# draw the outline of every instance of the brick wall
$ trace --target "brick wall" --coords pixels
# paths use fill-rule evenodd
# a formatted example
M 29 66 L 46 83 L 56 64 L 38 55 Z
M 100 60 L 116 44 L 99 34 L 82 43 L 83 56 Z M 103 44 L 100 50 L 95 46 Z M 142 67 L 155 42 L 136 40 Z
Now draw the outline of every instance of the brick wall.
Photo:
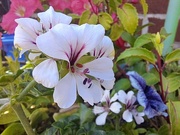
M 154 25 L 153 26 L 149 26 L 148 29 L 143 30 L 146 31 L 147 31 L 151 33 L 155 33 L 161 29 L 164 25 L 165 20 L 166 16 L 166 14 L 168 7 L 169 0 L 146 0 L 148 4 L 149 8 L 146 20 L 144 18 L 144 21 L 148 21 L 154 23 Z M 180 47 L 180 20 L 179 23 L 176 35 L 175 42 L 175 47 Z M 134 5 L 137 7 L 138 11 L 139 14 L 140 12 L 139 18 L 140 16 L 141 20 L 140 23 L 144 22 L 142 20 L 143 17 L 142 12 L 143 14 L 141 5 L 137 4 L 138 5 Z

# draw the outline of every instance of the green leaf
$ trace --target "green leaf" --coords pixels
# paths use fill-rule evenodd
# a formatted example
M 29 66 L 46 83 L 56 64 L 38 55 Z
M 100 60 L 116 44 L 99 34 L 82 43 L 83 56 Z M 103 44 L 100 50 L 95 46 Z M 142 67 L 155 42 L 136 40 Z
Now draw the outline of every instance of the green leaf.
M 37 127 L 40 122 L 48 118 L 49 117 L 47 112 L 48 110 L 48 108 L 39 108 L 35 110 L 34 110 L 30 116 L 29 117 L 31 126 L 34 128 Z
M 180 123 L 180 114 L 179 116 L 180 112 L 180 101 L 169 101 L 167 104 L 168 108 L 168 112 L 170 120 L 171 128 L 171 134 L 174 135 L 180 135 L 180 125 L 179 127 Z
M 118 80 L 115 84 L 114 89 L 117 91 L 122 90 L 126 90 L 130 88 L 131 86 L 129 79 L 122 79 Z
M 140 4 L 142 5 L 143 11 L 143 15 L 144 13 L 145 17 L 148 11 L 148 5 L 146 1 L 147 0 L 140 0 Z
M 83 125 L 84 123 L 89 121 L 93 119 L 94 118 L 94 114 L 93 114 L 91 109 L 86 107 L 84 104 L 81 104 L 80 107 L 80 111 L 79 109 L 80 113 L 79 111 L 80 115 L 80 124 Z
M 93 13 L 89 10 L 87 10 L 83 12 L 81 16 L 79 21 L 79 25 L 86 23 L 93 24 L 97 24 L 98 20 L 98 16 L 94 13 Z
M 122 6 L 122 10 L 121 8 L 117 8 L 117 14 L 126 31 L 133 35 L 136 30 L 136 29 L 138 25 L 138 14 L 136 9 L 132 4 L 126 3 Z
M 11 106 L 11 105 L 9 102 L 0 107 L 0 125 L 3 125 L 11 123 L 19 120 L 16 114 Z M 26 116 L 28 117 L 30 115 L 28 110 L 23 106 L 25 105 L 21 105 Z
M 109 133 L 108 131 L 106 135 L 125 135 L 123 132 L 119 131 L 109 131 Z
M 148 50 L 144 48 L 128 48 L 130 49 L 126 49 L 125 51 L 121 53 L 119 57 L 118 56 L 117 61 L 127 58 L 132 57 L 137 57 L 145 60 L 153 64 L 155 64 L 156 60 L 156 59 L 153 53 Z
M 24 135 L 25 133 L 23 126 L 19 123 L 13 123 L 7 127 L 3 132 L 1 135 Z
M 95 5 L 100 3 L 104 1 L 102 0 L 93 0 L 93 4 L 95 4 Z
M 134 43 L 134 47 L 140 47 L 151 42 L 152 42 L 152 40 L 155 36 L 149 33 L 145 34 L 144 34 L 138 37 Z
M 16 115 L 14 111 L 9 103 L 8 103 L 4 104 L 4 105 L 0 107 L 0 125 L 8 124 L 13 122 L 18 121 L 18 117 Z
M 132 35 L 127 32 L 123 32 L 121 36 L 123 40 L 128 42 L 131 46 L 133 46 L 135 39 Z
M 23 70 L 19 70 L 15 73 L 17 74 L 9 74 L 11 73 L 3 75 L 0 77 L 0 86 L 4 86 L 12 82 L 24 72 Z
M 109 30 L 111 27 L 112 22 L 113 24 L 113 20 L 111 16 L 107 13 L 102 12 L 98 14 L 99 22 L 106 30 Z
M 171 62 L 180 60 L 180 48 L 178 49 L 177 49 L 168 54 L 165 59 L 165 63 L 167 64 Z
M 158 131 L 158 134 L 161 135 L 169 135 L 169 128 L 168 124 L 164 124 L 166 125 L 161 126 Z
M 116 23 L 114 23 L 111 28 L 111 31 L 109 37 L 114 41 L 118 39 L 121 35 L 123 33 L 123 29 L 122 26 Z
M 39 135 L 58 135 L 56 134 L 58 130 L 59 129 L 52 127 L 48 129 L 47 129 L 42 133 Z
M 143 77 L 146 81 L 147 85 L 151 86 L 154 85 L 159 82 L 159 79 L 155 74 L 151 73 L 146 73 L 142 75 L 144 76 Z
M 167 81 L 166 84 L 167 82 L 168 92 L 173 92 L 180 88 L 180 73 L 175 73 L 168 75 L 166 79 L 167 79 Z

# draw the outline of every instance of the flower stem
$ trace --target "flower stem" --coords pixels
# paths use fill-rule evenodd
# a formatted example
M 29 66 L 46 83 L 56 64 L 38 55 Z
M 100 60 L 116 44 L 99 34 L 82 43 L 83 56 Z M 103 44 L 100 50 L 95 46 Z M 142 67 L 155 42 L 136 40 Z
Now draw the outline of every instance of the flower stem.
M 30 123 L 29 123 L 28 119 L 27 119 L 25 114 L 20 103 L 14 103 L 16 104 L 12 104 L 12 107 L 19 119 L 21 123 L 27 134 L 28 135 L 35 135 L 35 134 L 32 128 L 31 127 Z
M 19 101 L 21 101 L 24 96 L 28 94 L 27 93 L 31 90 L 30 89 L 37 84 L 35 80 L 32 80 L 27 86 L 19 95 L 16 100 Z

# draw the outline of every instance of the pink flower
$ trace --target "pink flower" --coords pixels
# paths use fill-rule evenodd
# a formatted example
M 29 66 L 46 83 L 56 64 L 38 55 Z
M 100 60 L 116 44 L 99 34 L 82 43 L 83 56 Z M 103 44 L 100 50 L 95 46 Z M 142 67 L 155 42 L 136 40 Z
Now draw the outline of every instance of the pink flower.
M 32 15 L 37 9 L 41 9 L 42 11 L 42 6 L 39 0 L 11 0 L 11 4 L 9 12 L 5 15 L 3 17 L 1 25 L 3 29 L 7 31 L 7 33 L 10 33 L 8 34 L 14 33 L 15 27 L 17 26 L 17 22 L 16 24 L 15 19 L 19 18 L 28 17 L 32 16 Z
M 49 0 L 49 5 L 51 6 L 56 10 L 64 11 L 65 9 L 69 9 L 71 5 L 71 0 Z
M 2 47 L 2 43 L 1 36 L 2 38 L 2 33 L 0 33 L 0 50 Z
M 91 7 L 90 2 L 89 4 L 88 0 L 72 0 L 71 4 L 70 9 L 73 13 L 80 14 L 78 15 L 82 14 L 83 11 L 87 9 L 90 9 Z

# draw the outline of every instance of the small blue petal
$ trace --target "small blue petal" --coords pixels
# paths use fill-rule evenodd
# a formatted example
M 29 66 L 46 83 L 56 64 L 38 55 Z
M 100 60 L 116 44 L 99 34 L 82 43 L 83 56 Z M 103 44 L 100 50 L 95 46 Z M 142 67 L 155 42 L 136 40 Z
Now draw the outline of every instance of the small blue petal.
M 128 75 L 131 82 L 131 85 L 138 90 L 142 90 L 145 89 L 146 85 L 146 83 L 144 79 L 137 73 L 133 71 L 129 71 L 128 73 L 127 71 L 127 75 Z

